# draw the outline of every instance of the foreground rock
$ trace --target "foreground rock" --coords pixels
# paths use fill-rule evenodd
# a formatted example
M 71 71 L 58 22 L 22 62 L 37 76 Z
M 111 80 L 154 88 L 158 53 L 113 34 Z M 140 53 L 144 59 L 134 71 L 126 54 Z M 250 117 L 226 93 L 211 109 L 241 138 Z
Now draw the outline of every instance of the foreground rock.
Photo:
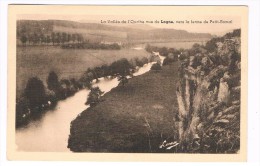
M 199 53 L 196 55 L 185 58 L 182 62 L 181 71 L 182 75 L 180 79 L 176 94 L 177 94 L 179 109 L 179 140 L 181 144 L 181 148 L 183 152 L 217 153 L 236 153 L 240 148 L 240 87 L 241 73 L 240 64 L 241 60 L 240 45 L 240 36 L 235 35 L 234 31 L 229 37 L 225 36 L 222 42 L 218 43 L 218 48 L 211 53 Z

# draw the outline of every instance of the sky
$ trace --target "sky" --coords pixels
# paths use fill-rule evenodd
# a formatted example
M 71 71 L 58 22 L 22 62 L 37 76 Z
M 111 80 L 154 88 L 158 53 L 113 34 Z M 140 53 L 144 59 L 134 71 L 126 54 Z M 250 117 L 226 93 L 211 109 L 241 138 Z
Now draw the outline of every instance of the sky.
M 180 29 L 185 30 L 191 32 L 206 33 L 217 34 L 226 32 L 241 27 L 241 14 L 238 10 L 243 10 L 243 7 L 212 7 L 178 6 L 179 7 L 171 6 L 53 6 L 49 7 L 43 6 L 40 10 L 38 6 L 30 6 L 30 10 L 23 10 L 19 13 L 18 9 L 17 19 L 42 20 L 54 19 L 59 20 L 68 20 L 89 23 L 101 23 L 101 19 L 104 24 L 120 26 L 127 26 L 136 25 L 136 23 L 128 23 L 128 20 L 132 20 L 138 22 L 145 22 L 139 24 L 146 24 L 158 28 L 165 28 Z M 108 24 L 108 20 L 120 22 L 119 24 L 117 23 Z M 216 21 L 221 21 L 221 20 L 230 22 L 228 23 L 216 23 Z M 191 23 L 191 19 L 193 21 L 199 21 L 196 23 Z M 153 21 L 153 23 L 146 23 L 146 21 Z M 127 23 L 121 23 L 124 19 Z M 166 25 L 166 21 L 172 22 Z M 154 23 L 156 19 L 158 22 Z M 177 23 L 178 20 L 181 23 Z M 204 22 L 208 20 L 208 23 Z

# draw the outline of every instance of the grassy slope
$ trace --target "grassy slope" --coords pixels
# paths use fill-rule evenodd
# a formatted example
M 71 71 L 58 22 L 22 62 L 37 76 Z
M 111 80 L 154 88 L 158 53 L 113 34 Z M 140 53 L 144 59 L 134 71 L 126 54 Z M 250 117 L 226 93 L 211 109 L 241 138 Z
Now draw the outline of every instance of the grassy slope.
M 114 31 L 108 30 L 93 29 L 79 28 L 74 28 L 59 26 L 55 26 L 53 27 L 55 32 L 59 32 L 74 33 L 79 33 L 84 34 L 84 35 L 87 39 L 91 41 L 92 38 L 96 38 L 101 37 L 102 40 L 107 41 L 111 41 L 115 40 L 116 42 L 116 39 L 120 41 L 123 41 L 127 39 L 127 32 Z
M 122 58 L 126 58 L 131 59 L 135 57 L 145 57 L 150 54 L 143 50 L 123 49 L 121 50 L 98 50 L 76 49 L 62 49 L 58 47 L 46 46 L 31 46 L 29 47 L 17 47 L 17 93 L 18 95 L 22 92 L 25 87 L 27 82 L 30 77 L 37 76 L 45 83 L 49 72 L 53 70 L 57 73 L 60 78 L 79 78 L 83 72 L 87 70 L 87 68 L 92 67 L 98 66 L 105 63 L 109 64 L 116 60 Z
M 81 151 L 126 152 L 153 152 L 158 151 L 159 144 L 166 139 L 174 139 L 173 137 L 175 132 L 174 125 L 174 118 L 177 111 L 176 89 L 178 64 L 177 61 L 174 65 L 163 67 L 163 70 L 158 73 L 151 71 L 141 76 L 135 77 L 129 80 L 129 83 L 124 87 L 119 87 L 112 89 L 112 91 L 104 95 L 102 100 L 105 100 L 95 107 L 86 110 L 72 122 L 71 135 L 69 145 L 72 151 Z

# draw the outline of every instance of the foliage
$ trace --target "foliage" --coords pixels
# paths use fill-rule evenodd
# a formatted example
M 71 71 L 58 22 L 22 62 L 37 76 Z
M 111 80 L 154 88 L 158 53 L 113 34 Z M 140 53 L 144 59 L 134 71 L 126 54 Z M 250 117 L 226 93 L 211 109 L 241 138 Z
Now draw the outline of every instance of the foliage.
M 55 91 L 57 91 L 59 88 L 59 82 L 57 74 L 53 71 L 51 71 L 48 76 L 47 81 L 47 85 L 48 89 Z
M 36 120 L 32 112 L 37 112 L 37 115 L 41 116 L 47 111 L 54 107 L 60 99 L 61 100 L 65 99 L 70 96 L 71 96 L 81 89 L 86 88 L 90 89 L 92 85 L 92 81 L 99 78 L 104 77 L 110 78 L 110 76 L 117 77 L 123 83 L 127 83 L 127 77 L 131 75 L 135 68 L 128 59 L 122 59 L 113 66 L 117 69 L 112 71 L 111 64 L 103 64 L 103 65 L 87 69 L 82 75 L 79 79 L 65 79 L 72 75 L 66 75 L 66 73 L 62 73 L 64 78 L 60 80 L 56 72 L 57 71 L 49 71 L 50 66 L 57 64 L 56 62 L 53 63 L 45 59 L 53 60 L 53 56 L 60 58 L 54 60 L 55 61 L 59 59 L 59 62 L 63 62 L 65 56 L 69 56 L 74 51 L 66 51 L 62 50 L 62 56 L 59 54 L 52 54 L 48 52 L 44 52 L 45 48 L 36 46 L 38 47 L 29 47 L 31 48 L 19 47 L 23 50 L 19 53 L 25 53 L 24 50 L 34 50 L 34 52 L 29 52 L 31 62 L 29 62 L 30 66 L 34 61 L 33 60 L 37 59 L 43 60 L 40 65 L 46 65 L 45 71 L 41 71 L 48 73 L 45 76 L 39 75 L 41 79 L 46 79 L 46 87 L 42 86 L 45 91 L 45 98 L 43 102 L 39 102 L 32 107 L 30 104 L 29 99 L 25 97 L 23 87 L 27 85 L 16 84 L 20 87 L 20 93 L 17 97 L 16 108 L 16 128 L 22 127 L 26 125 L 31 121 Z M 74 69 L 78 73 L 82 72 L 82 66 L 95 66 L 98 64 L 87 64 L 79 66 L 80 64 L 76 63 L 77 66 L 73 65 L 65 67 L 59 70 L 71 69 L 75 67 L 81 70 Z M 27 77 L 22 78 L 29 80 L 31 75 L 40 72 L 36 66 L 33 67 L 39 71 L 32 72 L 31 70 L 23 71 L 23 75 L 26 71 Z M 127 57 L 128 53 L 123 50 L 115 54 L 118 56 L 114 59 L 118 59 L 123 55 L 119 55 L 126 53 L 123 57 Z M 105 61 L 112 62 L 114 58 L 111 54 Z M 137 60 L 143 63 L 147 63 L 147 58 L 142 58 Z M 50 50 L 53 52 L 60 52 L 54 47 Z M 38 91 L 34 93 L 37 97 L 38 95 L 42 91 Z M 39 54 L 38 55 L 38 49 L 45 53 Z M 124 66 L 124 70 L 120 70 L 120 66 Z M 148 54 L 140 55 L 138 56 L 142 57 Z M 28 63 L 25 59 L 23 63 Z M 77 59 L 80 56 L 76 56 Z M 33 107 L 37 108 L 39 109 L 34 109 Z M 81 53 L 86 53 L 82 51 Z M 100 64 L 100 62 L 97 63 Z M 48 64 L 51 63 L 51 65 Z
M 21 31 L 19 35 L 20 37 L 20 41 L 25 45 L 49 45 L 49 44 L 51 41 L 53 45 L 63 45 L 66 43 L 79 44 L 85 41 L 85 40 L 82 34 L 76 33 L 72 33 L 74 34 L 69 33 L 61 32 L 63 33 L 57 32 L 53 32 L 52 31 L 51 36 L 42 32 L 35 33 L 37 32 L 31 33 L 28 31 Z M 74 37 L 71 37 L 72 36 Z M 75 43 L 76 42 L 78 43 Z
M 163 62 L 163 66 L 168 65 L 172 63 L 177 61 L 178 59 L 178 58 L 175 54 L 175 57 L 173 54 L 169 54 L 164 60 Z
M 128 76 L 132 76 L 132 74 L 134 70 L 133 66 L 130 63 L 127 59 L 123 58 L 123 59 L 116 61 L 111 64 L 111 68 L 112 74 L 116 76 L 120 82 L 120 84 L 124 86 L 128 81 L 127 75 Z
M 101 96 L 104 92 L 101 91 L 99 87 L 92 87 L 90 90 L 90 92 L 88 96 L 87 101 L 85 104 L 88 105 L 88 103 L 91 107 L 94 106 L 100 102 L 100 98 Z
M 123 75 L 120 75 L 116 78 L 118 78 L 119 84 L 123 86 L 127 83 L 128 83 L 128 79 L 127 76 Z
M 224 39 L 230 39 L 236 37 L 240 37 L 241 35 L 241 29 L 237 29 L 233 30 L 233 31 L 226 34 L 222 37 L 219 37 L 213 38 L 209 41 L 206 43 L 205 48 L 207 51 L 207 52 L 211 53 L 217 50 L 218 48 L 218 43 L 222 43 L 226 40 Z
M 167 56 L 169 52 L 168 53 L 169 50 L 165 47 L 163 47 L 158 50 L 158 51 L 161 56 Z
M 77 43 L 71 43 L 63 44 L 62 43 L 61 48 L 66 49 L 94 49 L 111 50 L 120 50 L 121 48 L 119 44 L 115 43 L 110 44 L 98 43 L 83 42 L 79 42 Z
M 44 103 L 46 101 L 45 98 L 46 97 L 45 93 L 45 89 L 42 81 L 36 77 L 32 77 L 34 78 L 30 78 L 28 81 L 25 89 L 24 92 L 25 97 L 28 99 L 30 107 L 33 108 L 37 107 Z
M 222 38 L 217 37 L 219 38 L 214 38 L 207 42 L 205 46 L 205 48 L 209 53 L 214 52 L 217 48 L 218 47 L 217 44 L 218 42 L 222 42 L 225 40 Z
M 133 67 L 130 63 L 126 58 L 123 58 L 114 62 L 110 65 L 111 69 L 113 75 L 117 76 L 118 75 L 130 75 L 132 71 Z
M 148 58 L 144 57 L 142 59 L 136 58 L 135 61 L 135 65 L 139 67 L 143 67 L 143 65 L 148 63 L 149 62 Z
M 26 36 L 27 35 L 22 35 L 20 39 L 23 44 L 26 44 L 27 40 L 28 40 Z
M 160 64 L 158 63 L 156 63 L 152 65 L 151 70 L 158 72 L 158 71 L 162 70 L 162 68 Z

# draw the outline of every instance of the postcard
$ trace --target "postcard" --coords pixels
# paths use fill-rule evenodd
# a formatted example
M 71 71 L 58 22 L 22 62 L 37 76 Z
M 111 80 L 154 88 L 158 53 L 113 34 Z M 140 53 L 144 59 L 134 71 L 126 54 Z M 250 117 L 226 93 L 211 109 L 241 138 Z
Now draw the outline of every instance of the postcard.
M 247 54 L 248 10 L 247 6 L 112 6 L 87 5 L 9 5 L 8 26 L 8 116 L 7 155 L 9 160 L 112 161 L 246 161 L 247 137 Z

